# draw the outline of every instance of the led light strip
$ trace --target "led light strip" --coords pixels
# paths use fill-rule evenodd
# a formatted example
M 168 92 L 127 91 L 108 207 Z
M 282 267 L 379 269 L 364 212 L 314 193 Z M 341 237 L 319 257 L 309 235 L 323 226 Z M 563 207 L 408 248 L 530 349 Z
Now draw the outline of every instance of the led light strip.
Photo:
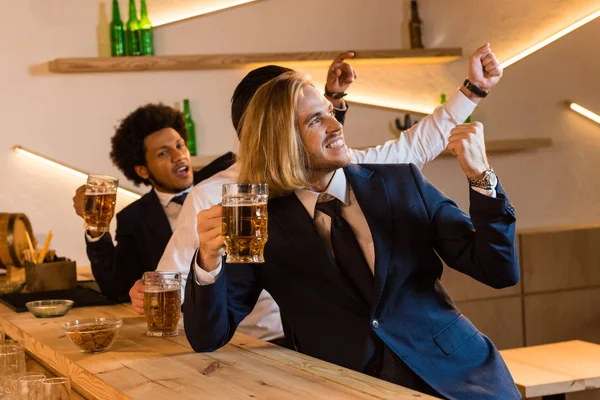
M 544 47 L 562 37 L 584 25 L 592 21 L 600 16 L 600 10 L 595 12 L 582 19 L 563 29 L 555 34 L 531 47 L 509 59 L 501 63 L 502 68 L 506 68 L 511 65 Z
M 224 10 L 246 4 L 254 2 L 259 0 L 234 0 L 210 6 L 190 4 L 184 11 L 177 10 L 171 14 L 168 12 L 159 12 L 157 16 L 152 18 L 153 25 L 156 27 L 180 21 L 215 12 Z M 183 0 L 186 1 L 190 0 Z
M 13 149 L 16 153 L 24 155 L 65 172 L 69 173 L 75 176 L 86 180 L 89 174 L 60 162 L 51 159 L 37 153 L 33 152 L 18 145 L 14 145 Z M 134 199 L 138 199 L 142 196 L 140 194 L 119 187 L 118 192 L 128 196 Z
M 581 106 L 576 103 L 569 103 L 569 105 L 570 109 L 582 115 L 599 124 L 600 124 L 600 115 L 596 114 L 593 112 Z

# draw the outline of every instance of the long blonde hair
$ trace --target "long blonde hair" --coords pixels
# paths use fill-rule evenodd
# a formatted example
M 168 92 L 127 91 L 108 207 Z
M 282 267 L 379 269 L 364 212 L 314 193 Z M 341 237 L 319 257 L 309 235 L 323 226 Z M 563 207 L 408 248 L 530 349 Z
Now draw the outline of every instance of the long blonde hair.
M 307 153 L 300 136 L 297 125 L 296 105 L 303 88 L 312 84 L 306 75 L 292 71 L 284 73 L 261 86 L 251 100 L 241 122 L 241 141 L 237 161 L 240 172 L 238 180 L 241 183 L 268 183 L 270 197 L 282 196 L 291 192 L 296 189 L 303 189 L 309 187 L 308 176 L 306 165 Z

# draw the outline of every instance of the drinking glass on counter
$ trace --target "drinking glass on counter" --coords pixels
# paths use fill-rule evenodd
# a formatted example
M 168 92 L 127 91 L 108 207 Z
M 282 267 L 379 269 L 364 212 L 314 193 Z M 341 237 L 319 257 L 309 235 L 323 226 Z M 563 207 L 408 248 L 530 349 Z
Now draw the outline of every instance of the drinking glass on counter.
M 225 184 L 222 188 L 222 205 L 223 209 L 222 226 L 222 233 L 226 250 L 228 263 L 264 263 L 264 247 L 268 238 L 267 226 L 268 222 L 267 204 L 268 198 L 268 184 Z
M 85 222 L 85 229 L 97 232 L 105 232 L 109 231 L 110 222 L 114 215 L 118 185 L 118 179 L 110 176 L 98 175 L 89 175 L 87 180 L 85 192 L 85 204 L 83 213 Z
M 65 377 L 58 377 L 56 378 L 47 378 L 42 381 L 42 395 L 41 399 L 46 400 L 71 400 L 71 386 L 70 379 Z
M 16 345 L 10 341 L 4 341 L 0 343 L 0 386 L 4 388 L 4 383 L 5 377 L 14 374 L 23 373 L 26 371 L 25 362 L 25 353 L 23 347 L 15 341 Z
M 165 271 L 154 271 L 152 272 L 145 272 L 143 276 L 144 286 L 144 314 L 147 324 L 147 336 L 154 336 L 163 337 L 170 336 L 177 336 L 178 332 L 178 323 L 181 316 L 181 274 L 177 272 Z
M 17 390 L 16 395 L 19 400 L 37 400 L 41 399 L 42 393 L 42 381 L 46 378 L 44 374 L 36 372 L 26 372 L 21 374 L 18 378 L 17 385 Z

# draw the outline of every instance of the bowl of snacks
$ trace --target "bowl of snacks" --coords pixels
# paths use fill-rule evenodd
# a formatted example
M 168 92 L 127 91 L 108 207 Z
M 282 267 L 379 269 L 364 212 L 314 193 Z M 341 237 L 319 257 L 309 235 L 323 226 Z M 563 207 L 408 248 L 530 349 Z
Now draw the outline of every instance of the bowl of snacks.
M 45 318 L 60 317 L 66 315 L 71 308 L 74 303 L 72 300 L 41 300 L 37 301 L 30 301 L 25 304 L 27 308 L 32 314 L 38 318 Z
M 5 282 L 0 282 L 0 295 L 5 294 L 18 293 L 22 291 L 26 284 L 26 282 L 24 281 L 7 281 Z
M 73 343 L 79 347 L 81 353 L 96 353 L 106 351 L 110 349 L 123 323 L 121 318 L 88 318 L 64 323 L 63 322 L 62 327 Z

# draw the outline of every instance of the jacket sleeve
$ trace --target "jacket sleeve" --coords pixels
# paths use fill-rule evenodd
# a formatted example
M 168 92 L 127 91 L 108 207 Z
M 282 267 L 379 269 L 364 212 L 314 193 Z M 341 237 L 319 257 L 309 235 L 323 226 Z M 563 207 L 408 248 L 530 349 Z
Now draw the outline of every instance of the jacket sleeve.
M 111 235 L 107 232 L 98 242 L 86 242 L 86 249 L 94 277 L 103 294 L 109 299 L 121 302 L 130 302 L 129 291 L 137 279 L 140 279 L 144 271 L 141 258 L 136 245 L 135 236 L 130 223 L 119 213 L 117 217 L 116 239 L 117 245 L 113 244 Z
M 185 332 L 189 343 L 196 352 L 203 352 L 214 351 L 228 343 L 233 336 L 238 325 L 253 309 L 262 290 L 256 278 L 254 266 L 246 264 L 224 264 L 222 269 L 214 284 L 201 286 L 196 282 L 194 270 L 194 262 L 193 260 L 187 280 L 183 308 Z
M 496 198 L 487 196 L 470 189 L 470 217 L 460 210 L 456 204 L 439 191 L 424 178 L 416 166 L 411 165 L 411 170 L 424 203 L 433 228 L 433 245 L 437 253 L 447 265 L 491 287 L 500 288 L 516 285 L 519 280 L 519 266 L 516 248 L 515 229 L 516 220 L 513 208 L 500 184 L 496 188 L 497 194 Z

